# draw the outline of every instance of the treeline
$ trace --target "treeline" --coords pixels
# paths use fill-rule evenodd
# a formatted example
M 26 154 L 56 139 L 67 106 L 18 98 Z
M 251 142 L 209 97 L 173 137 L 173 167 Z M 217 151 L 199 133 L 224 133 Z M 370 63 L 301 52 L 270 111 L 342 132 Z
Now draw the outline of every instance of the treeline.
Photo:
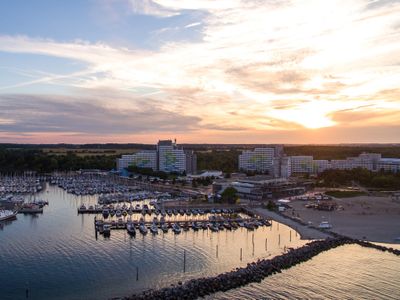
M 8 150 L 0 149 L 0 173 L 6 174 L 19 173 L 26 171 L 35 171 L 39 173 L 44 173 L 56 171 L 68 171 L 84 169 L 93 169 L 110 170 L 115 168 L 115 157 L 102 155 L 80 157 L 72 153 L 67 153 L 67 155 L 49 155 L 39 150 Z
M 366 169 L 357 168 L 350 170 L 327 170 L 318 175 L 318 181 L 317 185 L 322 186 L 329 187 L 333 187 L 348 186 L 353 184 L 354 182 L 368 188 L 387 189 L 400 189 L 400 173 L 395 174 L 383 172 L 372 172 Z
M 389 157 L 400 158 L 400 145 L 372 145 L 358 146 L 336 145 L 300 145 L 298 146 L 284 146 L 284 151 L 288 156 L 305 155 L 312 155 L 316 159 L 344 159 L 348 157 L 357 156 L 363 152 L 377 153 L 381 153 L 383 157 Z
M 227 151 L 219 151 L 215 150 L 208 152 L 197 152 L 197 170 L 220 170 L 227 173 L 237 172 L 238 168 L 238 157 L 241 151 L 231 149 Z

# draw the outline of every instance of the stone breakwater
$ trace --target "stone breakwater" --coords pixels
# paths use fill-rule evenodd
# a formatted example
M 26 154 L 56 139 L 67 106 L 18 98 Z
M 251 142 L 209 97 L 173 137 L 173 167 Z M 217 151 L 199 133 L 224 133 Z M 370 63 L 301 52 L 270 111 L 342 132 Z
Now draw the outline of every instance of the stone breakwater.
M 199 278 L 190 280 L 184 283 L 180 282 L 176 285 L 156 290 L 148 290 L 143 293 L 124 298 L 125 300 L 148 299 L 195 299 L 218 292 L 225 291 L 243 286 L 253 282 L 260 282 L 265 278 L 273 274 L 280 272 L 293 266 L 309 260 L 322 252 L 347 244 L 357 244 L 361 246 L 389 252 L 400 256 L 400 250 L 395 249 L 373 244 L 368 242 L 356 240 L 345 237 L 337 237 L 308 243 L 302 247 L 295 249 L 290 248 L 289 251 L 279 256 L 269 259 L 258 260 L 257 262 L 250 263 L 245 267 L 236 269 L 232 271 L 224 273 L 214 277 Z

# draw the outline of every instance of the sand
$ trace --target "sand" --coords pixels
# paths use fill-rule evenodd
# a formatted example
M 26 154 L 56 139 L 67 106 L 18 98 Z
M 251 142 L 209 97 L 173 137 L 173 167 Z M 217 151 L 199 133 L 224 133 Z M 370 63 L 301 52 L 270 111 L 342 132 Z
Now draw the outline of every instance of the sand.
M 359 239 L 363 239 L 374 242 L 391 243 L 398 243 L 400 235 L 400 203 L 393 200 L 389 197 L 363 196 L 358 197 L 335 199 L 338 205 L 342 206 L 344 210 L 326 211 L 321 211 L 305 207 L 308 201 L 295 200 L 288 204 L 294 208 L 286 210 L 285 215 L 292 217 L 294 216 L 299 217 L 305 223 L 311 221 L 315 227 L 322 221 L 329 221 L 332 226 L 331 231 L 351 237 Z

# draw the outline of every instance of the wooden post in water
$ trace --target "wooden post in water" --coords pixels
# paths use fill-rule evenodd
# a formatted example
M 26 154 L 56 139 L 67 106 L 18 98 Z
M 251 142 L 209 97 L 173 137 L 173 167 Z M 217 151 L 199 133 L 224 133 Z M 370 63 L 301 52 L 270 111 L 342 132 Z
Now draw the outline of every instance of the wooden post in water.
M 218 245 L 216 245 L 216 256 L 218 259 Z
M 240 248 L 240 261 L 242 261 L 242 248 Z
M 290 241 L 291 243 L 292 232 L 290 229 Z
M 183 255 L 184 267 L 183 271 L 185 274 L 186 270 L 186 250 L 184 250 L 184 257 Z
M 265 244 L 265 250 L 267 251 L 268 246 L 268 242 L 266 237 Z
M 278 236 L 278 245 L 280 245 L 280 239 L 281 241 L 280 237 L 280 233 Z
M 252 238 L 252 242 L 254 245 L 254 233 L 253 231 Z
M 139 279 L 139 270 L 137 265 L 136 267 L 136 281 L 140 280 Z

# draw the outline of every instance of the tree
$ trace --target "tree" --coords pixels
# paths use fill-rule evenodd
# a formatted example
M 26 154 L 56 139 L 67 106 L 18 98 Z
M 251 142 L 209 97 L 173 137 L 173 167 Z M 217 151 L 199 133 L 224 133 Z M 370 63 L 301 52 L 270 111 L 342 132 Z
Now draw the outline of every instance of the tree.
M 238 199 L 237 192 L 237 190 L 233 187 L 228 187 L 222 192 L 221 197 L 222 202 L 226 202 L 231 204 L 235 204 Z

